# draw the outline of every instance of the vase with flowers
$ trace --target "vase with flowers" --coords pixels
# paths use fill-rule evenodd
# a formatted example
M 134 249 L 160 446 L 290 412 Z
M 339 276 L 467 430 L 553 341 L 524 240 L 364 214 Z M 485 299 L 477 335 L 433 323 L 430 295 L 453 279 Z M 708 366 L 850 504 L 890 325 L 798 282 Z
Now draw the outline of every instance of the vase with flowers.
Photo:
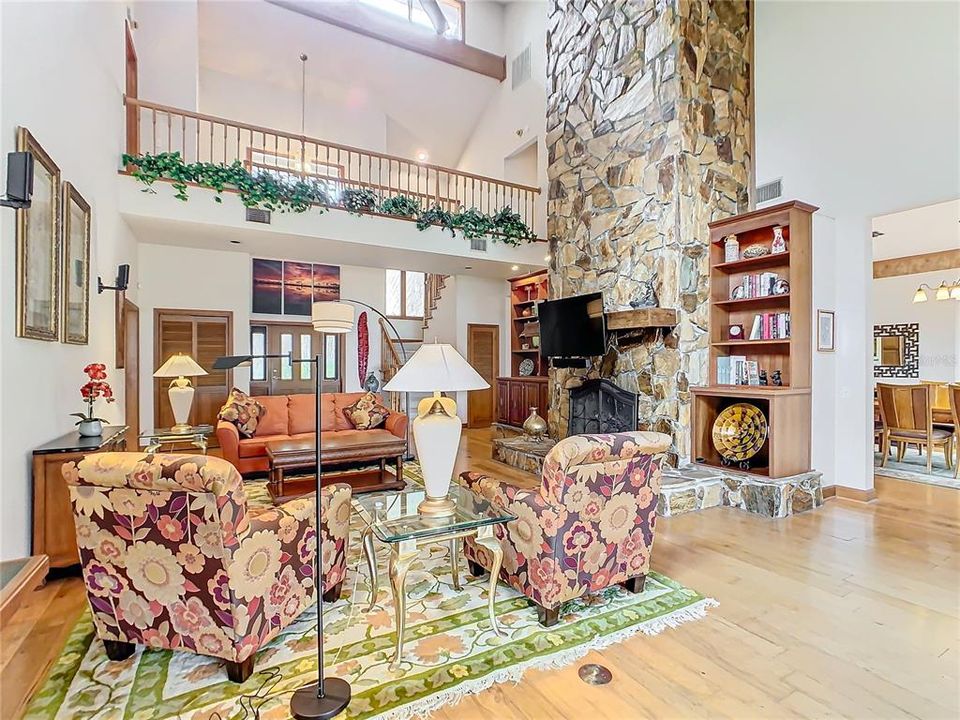
M 87 405 L 87 411 L 83 413 L 72 413 L 71 415 L 79 418 L 76 424 L 80 435 L 86 437 L 96 437 L 102 435 L 103 423 L 102 418 L 94 417 L 93 408 L 96 400 L 102 398 L 108 403 L 116 402 L 113 391 L 106 379 L 106 366 L 101 363 L 92 363 L 83 368 L 83 372 L 87 374 L 89 380 L 80 389 L 80 393 Z

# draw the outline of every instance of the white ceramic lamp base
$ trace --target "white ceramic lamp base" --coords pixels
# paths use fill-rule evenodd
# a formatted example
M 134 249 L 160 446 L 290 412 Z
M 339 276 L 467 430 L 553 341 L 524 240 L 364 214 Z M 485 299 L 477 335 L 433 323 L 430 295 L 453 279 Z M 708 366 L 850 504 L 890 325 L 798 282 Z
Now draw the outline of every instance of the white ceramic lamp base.
M 418 507 L 420 514 L 426 516 L 443 517 L 453 515 L 456 508 L 455 504 L 448 496 L 462 429 L 462 424 L 456 413 L 456 405 L 453 399 L 436 396 L 421 401 L 421 413 L 413 420 L 412 430 L 416 445 L 427 497 Z
M 182 377 L 173 381 L 168 391 L 168 395 L 175 423 L 171 429 L 172 432 L 188 432 L 192 430 L 192 426 L 188 423 L 190 411 L 195 393 L 195 389 L 190 385 L 188 379 Z

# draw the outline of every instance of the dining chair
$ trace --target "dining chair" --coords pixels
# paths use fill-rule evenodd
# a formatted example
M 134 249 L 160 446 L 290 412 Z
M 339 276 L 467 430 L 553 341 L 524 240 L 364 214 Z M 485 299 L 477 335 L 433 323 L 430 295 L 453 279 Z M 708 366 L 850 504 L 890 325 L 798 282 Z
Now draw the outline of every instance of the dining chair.
M 949 405 L 953 421 L 953 435 L 954 445 L 957 452 L 957 456 L 955 460 L 955 478 L 960 478 L 960 384 L 952 383 L 947 385 L 947 390 Z
M 937 446 L 942 447 L 947 468 L 953 468 L 953 433 L 943 428 L 934 428 L 932 422 L 933 389 L 930 384 L 900 385 L 877 383 L 881 420 L 883 427 L 883 439 L 881 467 L 886 467 L 890 442 L 918 444 L 921 449 L 926 448 L 927 472 L 932 473 L 932 455 Z
M 933 425 L 935 428 L 940 427 L 952 432 L 954 428 L 953 423 L 943 421 L 942 414 L 943 409 L 949 411 L 950 405 L 949 398 L 948 383 L 939 381 L 920 380 L 921 384 L 930 386 L 933 390 L 931 402 L 933 418 Z

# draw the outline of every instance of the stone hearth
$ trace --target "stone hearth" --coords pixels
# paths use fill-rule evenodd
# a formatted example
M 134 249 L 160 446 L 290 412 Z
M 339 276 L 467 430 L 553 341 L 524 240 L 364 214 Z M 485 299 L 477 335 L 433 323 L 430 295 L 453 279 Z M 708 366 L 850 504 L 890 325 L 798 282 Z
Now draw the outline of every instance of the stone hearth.
M 778 479 L 770 479 L 743 472 L 691 464 L 680 468 L 664 468 L 663 473 L 658 514 L 665 517 L 721 506 L 734 507 L 766 517 L 781 518 L 822 506 L 821 473 L 816 471 Z
M 492 439 L 492 458 L 505 464 L 530 473 L 538 477 L 541 475 L 544 458 L 549 451 L 556 443 L 552 440 L 546 439 L 540 442 L 536 442 L 522 435 L 512 437 L 496 438 Z

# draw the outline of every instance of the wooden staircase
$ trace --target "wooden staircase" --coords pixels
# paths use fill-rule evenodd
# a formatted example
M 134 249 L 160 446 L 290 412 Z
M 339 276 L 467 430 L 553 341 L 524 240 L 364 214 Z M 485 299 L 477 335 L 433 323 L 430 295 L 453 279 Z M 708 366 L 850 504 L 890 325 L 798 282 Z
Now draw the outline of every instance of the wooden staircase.
M 384 385 L 391 380 L 405 363 L 423 343 L 423 338 L 396 338 L 384 319 L 380 317 L 379 322 L 381 330 L 381 369 Z M 428 273 L 425 277 L 425 300 L 423 330 L 426 328 L 440 299 L 448 276 Z M 385 398 L 390 409 L 399 412 L 401 408 L 401 393 L 389 393 L 389 397 Z M 415 407 L 416 403 L 411 401 L 411 407 Z

